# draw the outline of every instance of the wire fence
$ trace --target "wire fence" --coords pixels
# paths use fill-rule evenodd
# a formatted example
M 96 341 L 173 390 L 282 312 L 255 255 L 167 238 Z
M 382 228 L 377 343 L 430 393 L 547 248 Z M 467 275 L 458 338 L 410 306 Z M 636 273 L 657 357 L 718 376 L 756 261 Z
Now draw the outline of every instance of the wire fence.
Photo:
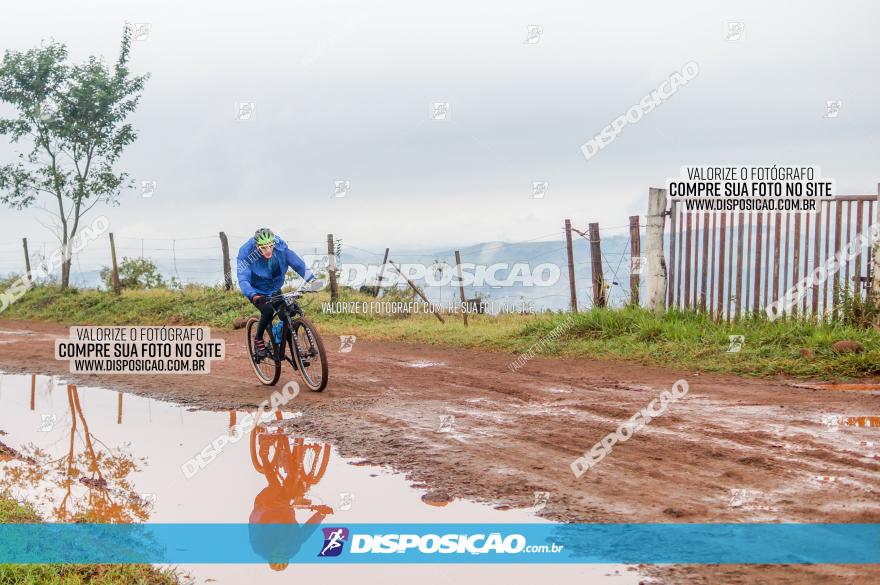
M 514 242 L 489 242 L 458 246 L 382 248 L 353 241 L 338 233 L 330 244 L 339 284 L 377 295 L 392 289 L 410 290 L 413 285 L 431 302 L 450 305 L 464 301 L 480 300 L 496 308 L 491 311 L 528 311 L 589 309 L 597 302 L 612 307 L 647 303 L 641 240 L 648 227 L 633 215 L 629 223 L 611 226 L 567 220 L 560 231 L 533 235 Z M 707 312 L 719 318 L 736 318 L 749 313 L 760 313 L 805 276 L 817 272 L 857 240 L 876 219 L 876 195 L 845 195 L 825 202 L 815 215 L 803 216 L 763 212 L 707 214 L 687 211 L 669 203 L 663 190 L 651 190 L 663 198 L 657 201 L 660 215 L 652 216 L 652 241 L 666 274 L 665 305 Z M 174 238 L 155 238 L 115 235 L 116 256 L 120 265 L 130 258 L 148 258 L 169 285 L 225 285 L 224 252 L 219 234 Z M 802 315 L 825 316 L 843 304 L 850 289 L 859 299 L 867 298 L 874 281 L 876 259 L 870 246 L 864 254 L 849 257 L 831 276 L 811 285 L 792 310 Z M 111 264 L 110 234 L 102 234 L 73 257 L 70 283 L 77 287 L 106 288 L 101 272 Z M 288 244 L 315 270 L 326 273 L 331 261 L 327 241 L 288 240 Z M 26 271 L 21 242 L 0 242 L 0 276 Z M 31 266 L 38 266 L 58 249 L 58 241 L 27 241 Z M 227 233 L 231 270 L 230 284 L 235 285 L 235 260 L 239 248 L 252 234 Z M 463 281 L 459 284 L 457 255 L 461 258 Z
M 406 290 L 410 287 L 398 272 L 399 266 L 433 303 L 448 305 L 461 302 L 455 252 L 460 254 L 464 276 L 464 296 L 467 301 L 482 300 L 491 312 L 570 310 L 568 262 L 563 229 L 512 242 L 490 242 L 456 247 L 390 248 L 384 269 L 385 249 L 359 245 L 338 234 L 335 240 L 339 254 L 334 254 L 340 285 L 376 291 L 381 279 L 383 294 L 394 288 Z M 127 259 L 149 259 L 167 284 L 217 286 L 225 283 L 222 241 L 217 234 L 176 238 L 161 238 L 114 235 L 118 266 Z M 631 300 L 630 281 L 631 249 L 629 224 L 601 229 L 601 263 L 607 302 L 610 306 L 623 306 Z M 110 236 L 105 233 L 92 240 L 72 258 L 70 284 L 79 288 L 107 288 L 106 278 L 102 279 L 101 272 L 111 266 Z M 589 309 L 594 302 L 590 261 L 590 242 L 582 234 L 572 245 L 578 309 Z M 327 241 L 285 240 L 314 270 L 326 272 L 328 264 Z M 20 274 L 25 271 L 22 243 L 0 242 L 0 275 Z M 32 268 L 42 265 L 59 246 L 57 241 L 28 239 L 29 258 Z M 227 233 L 234 286 L 236 281 L 235 260 L 240 246 L 251 238 L 250 234 Z

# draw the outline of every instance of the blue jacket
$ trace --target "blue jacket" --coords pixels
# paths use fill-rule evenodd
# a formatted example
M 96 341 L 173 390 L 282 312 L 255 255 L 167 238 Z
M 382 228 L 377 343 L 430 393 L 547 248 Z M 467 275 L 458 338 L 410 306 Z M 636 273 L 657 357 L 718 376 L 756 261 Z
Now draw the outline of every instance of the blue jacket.
M 237 259 L 237 274 L 239 287 L 245 296 L 252 300 L 255 295 L 269 295 L 281 289 L 288 267 L 292 268 L 298 274 L 307 282 L 315 279 L 314 275 L 306 266 L 302 258 L 287 246 L 286 242 L 276 235 L 274 248 L 272 257 L 268 259 L 264 258 L 257 248 L 255 240 L 251 238 L 240 247 Z

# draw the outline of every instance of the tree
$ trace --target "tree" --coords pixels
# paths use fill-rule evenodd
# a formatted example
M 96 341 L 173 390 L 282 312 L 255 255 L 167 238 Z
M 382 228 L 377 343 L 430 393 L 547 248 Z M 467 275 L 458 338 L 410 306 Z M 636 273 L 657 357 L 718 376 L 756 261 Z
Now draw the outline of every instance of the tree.
M 0 166 L 0 202 L 14 209 L 28 208 L 45 196 L 53 210 L 46 209 L 55 220 L 62 251 L 61 283 L 63 288 L 68 287 L 71 261 L 71 243 L 79 228 L 81 218 L 99 202 L 116 205 L 122 189 L 132 186 L 128 174 L 113 170 L 125 146 L 134 142 L 137 134 L 127 119 L 135 110 L 148 75 L 132 76 L 128 70 L 132 32 L 127 25 L 123 32 L 120 54 L 115 64 L 110 68 L 99 58 L 92 56 L 80 64 L 69 64 L 66 45 L 53 41 L 27 51 L 6 51 L 0 67 L 0 100 L 13 108 L 17 115 L 11 118 L 0 118 L 0 134 L 7 136 L 11 143 L 24 145 L 15 162 Z
M 154 262 L 146 258 L 132 258 L 124 257 L 119 269 L 119 276 L 120 286 L 125 289 L 148 289 L 164 287 L 165 283 Z M 100 277 L 107 289 L 111 290 L 113 286 L 111 268 L 104 266 L 100 272 Z

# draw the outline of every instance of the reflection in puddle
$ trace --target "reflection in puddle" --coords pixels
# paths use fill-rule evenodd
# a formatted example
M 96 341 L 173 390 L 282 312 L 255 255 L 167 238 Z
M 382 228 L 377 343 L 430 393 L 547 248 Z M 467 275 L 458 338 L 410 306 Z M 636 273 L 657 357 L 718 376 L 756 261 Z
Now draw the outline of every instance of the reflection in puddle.
M 290 426 L 273 424 L 304 413 L 275 413 L 276 421 L 264 421 L 239 441 L 231 442 L 200 472 L 187 480 L 181 467 L 221 434 L 225 437 L 246 413 L 233 411 L 219 412 L 191 411 L 178 405 L 94 387 L 68 385 L 48 376 L 0 375 L 0 446 L 0 483 L 0 489 L 8 488 L 13 497 L 31 502 L 47 521 L 280 524 L 288 529 L 270 542 L 252 540 L 253 549 L 267 561 L 262 565 L 196 565 L 180 567 L 203 583 L 291 582 L 287 560 L 312 531 L 325 524 L 406 522 L 477 523 L 544 522 L 527 509 L 500 511 L 486 505 L 452 499 L 432 490 L 411 488 L 403 476 L 375 466 L 355 465 L 339 456 L 333 445 L 300 436 Z M 533 582 L 544 570 L 568 578 L 583 577 L 604 581 L 608 565 L 584 567 L 447 567 L 449 574 L 467 578 L 481 575 L 490 580 L 504 574 L 506 583 Z M 331 581 L 368 576 L 389 583 L 401 583 L 424 577 L 424 568 L 357 566 L 346 568 L 296 566 L 297 577 L 326 579 L 328 569 L 337 571 Z M 243 398 L 260 402 L 263 389 L 243 385 Z M 638 582 L 632 572 L 611 582 Z
M 64 391 L 68 405 L 68 417 L 59 424 L 67 429 L 64 453 L 56 457 L 54 453 L 34 444 L 25 444 L 20 447 L 16 465 L 7 465 L 0 480 L 0 491 L 8 491 L 41 507 L 48 519 L 60 522 L 103 522 L 116 523 L 142 522 L 148 519 L 148 500 L 135 492 L 128 478 L 144 462 L 135 459 L 125 445 L 114 448 L 110 447 L 91 431 L 81 405 L 78 388 L 74 385 L 67 385 Z M 59 422 L 56 413 L 42 414 L 39 432 L 50 433 Z M 36 378 L 31 379 L 30 410 L 34 410 Z M 120 416 L 122 398 L 119 393 Z
M 840 426 L 850 427 L 873 428 L 880 428 L 880 416 L 854 416 L 832 415 L 823 415 L 820 422 L 826 427 L 826 431 L 831 432 L 837 432 Z
M 850 426 L 876 428 L 880 427 L 880 416 L 851 416 L 849 417 L 840 417 L 839 424 L 845 426 Z
M 271 569 L 277 571 L 286 569 L 290 558 L 297 554 L 303 542 L 307 540 L 326 516 L 333 514 L 333 509 L 324 504 L 315 504 L 308 496 L 309 490 L 321 480 L 326 472 L 331 454 L 331 445 L 326 443 L 313 443 L 304 439 L 290 436 L 289 431 L 257 424 L 250 434 L 250 455 L 254 469 L 265 477 L 268 485 L 259 492 L 255 499 L 249 518 L 249 524 L 268 524 L 287 525 L 285 530 L 251 531 L 251 544 L 255 552 L 267 560 Z M 305 522 L 299 525 L 299 530 L 289 529 L 297 525 L 297 511 L 302 512 L 301 518 L 306 517 Z M 282 420 L 281 412 L 276 412 L 277 419 Z

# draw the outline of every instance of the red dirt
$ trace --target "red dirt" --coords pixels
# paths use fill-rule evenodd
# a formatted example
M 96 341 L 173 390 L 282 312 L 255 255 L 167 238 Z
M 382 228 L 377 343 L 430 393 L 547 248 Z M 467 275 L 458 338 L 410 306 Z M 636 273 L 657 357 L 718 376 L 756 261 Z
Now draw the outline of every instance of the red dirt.
M 303 390 L 290 407 L 304 412 L 293 422 L 300 432 L 335 443 L 342 454 L 405 471 L 412 482 L 449 495 L 513 507 L 532 506 L 537 491 L 551 494 L 541 516 L 564 522 L 880 522 L 880 439 L 875 428 L 855 428 L 833 423 L 843 417 L 880 415 L 880 392 L 845 392 L 796 387 L 783 382 L 709 375 L 629 363 L 578 359 L 535 359 L 513 374 L 506 366 L 517 356 L 410 344 L 357 341 L 350 353 L 338 353 L 338 339 L 326 339 L 331 370 L 328 390 L 319 394 Z M 67 335 L 68 328 L 54 324 L 0 320 L 0 369 L 10 372 L 61 374 L 72 380 L 208 409 L 224 410 L 252 408 L 268 396 L 268 388 L 258 384 L 244 355 L 243 332 L 216 329 L 212 335 L 226 339 L 227 359 L 213 362 L 211 375 L 68 375 L 68 363 L 54 360 L 53 338 Z M 664 583 L 819 583 L 879 580 L 877 566 L 727 566 L 646 567 Z M 679 379 L 688 380 L 690 392 L 577 480 L 569 464 Z M 450 432 L 438 432 L 442 416 L 455 416 Z M 295 373 L 286 365 L 279 386 Z

